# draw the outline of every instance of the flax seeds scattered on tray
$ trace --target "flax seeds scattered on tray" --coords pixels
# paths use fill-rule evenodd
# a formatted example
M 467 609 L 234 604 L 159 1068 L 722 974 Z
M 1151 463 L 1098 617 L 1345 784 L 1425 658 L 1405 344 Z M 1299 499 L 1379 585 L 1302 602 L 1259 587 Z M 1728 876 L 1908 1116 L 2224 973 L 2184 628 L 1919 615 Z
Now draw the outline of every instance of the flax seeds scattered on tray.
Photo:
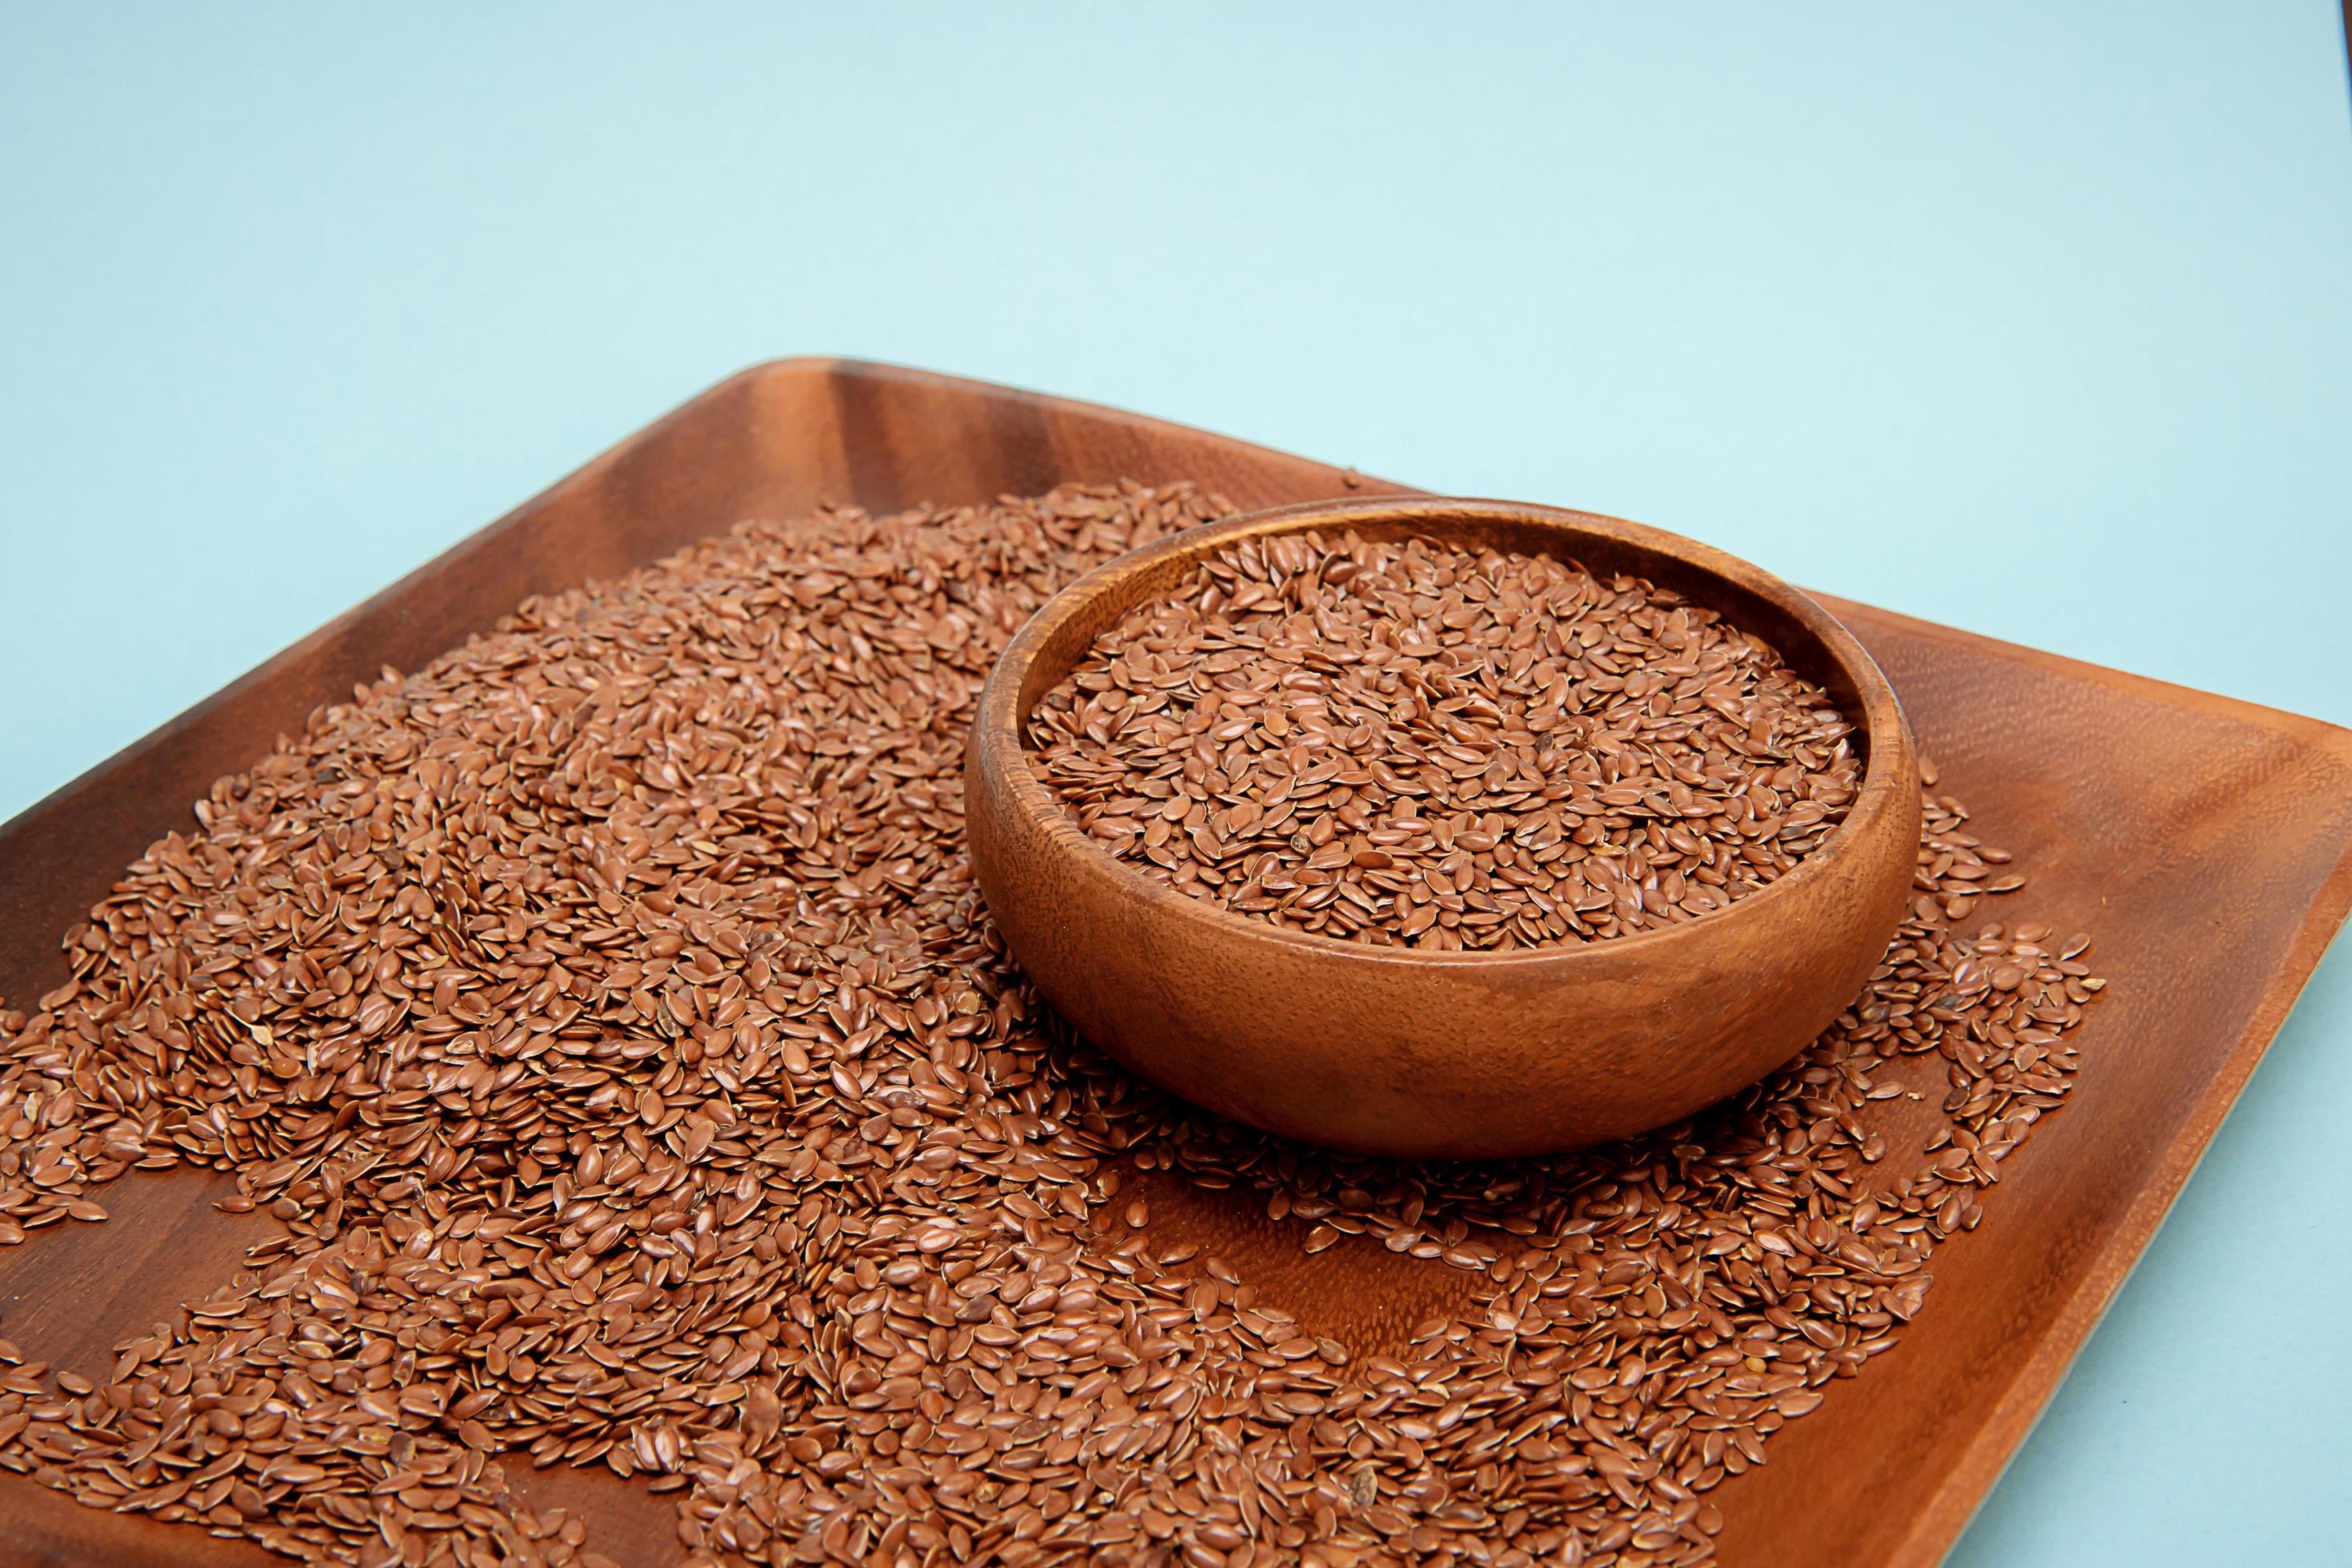
M 1421 536 L 1392 542 L 1309 533 L 1245 541 L 1202 563 L 1175 592 L 1136 608 L 1106 632 L 1032 717 L 1028 739 L 1042 773 L 1079 823 L 1106 848 L 1154 879 L 1227 908 L 1312 933 L 1441 950 L 1542 945 L 1629 934 L 1722 908 L 1791 868 L 1843 820 L 1859 784 L 1850 724 L 1822 690 L 1797 675 L 1762 641 L 1640 577 L 1599 577 L 1552 557 L 1453 547 Z
M 2004 1157 L 2067 1092 L 2075 1026 L 2101 984 L 2047 927 L 1971 918 L 2019 878 L 1947 796 L 1930 800 L 1914 908 L 1867 990 L 1798 1063 L 1699 1120 L 1620 1146 L 1507 1166 L 1405 1164 L 1322 1153 L 1201 1117 L 1119 1071 L 1041 1013 L 983 916 L 960 845 L 960 751 L 971 700 L 1011 628 L 1077 571 L 1224 509 L 1193 489 L 1122 486 L 953 511 L 751 523 L 623 580 L 543 600 L 408 678 L 388 674 L 197 804 L 194 829 L 159 841 L 67 942 L 75 977 L 28 1012 L 0 1009 L 0 1244 L 96 1209 L 96 1193 L 132 1166 L 214 1165 L 278 1224 L 233 1279 L 102 1366 L 49 1371 L 0 1341 L 0 1462 L 89 1502 L 252 1539 L 299 1557 L 370 1563 L 597 1562 L 579 1521 L 527 1510 L 506 1484 L 518 1465 L 600 1465 L 670 1494 L 692 1563 L 1690 1563 L 1710 1560 L 1722 1487 L 1885 1348 L 1923 1304 L 1936 1246 L 1976 1223 Z M 1158 1227 L 1170 1191 L 1261 1211 L 1326 1285 L 1293 1302 Z M 1373 1267 L 1425 1269 L 1462 1303 L 1394 1334 L 1330 1310 Z

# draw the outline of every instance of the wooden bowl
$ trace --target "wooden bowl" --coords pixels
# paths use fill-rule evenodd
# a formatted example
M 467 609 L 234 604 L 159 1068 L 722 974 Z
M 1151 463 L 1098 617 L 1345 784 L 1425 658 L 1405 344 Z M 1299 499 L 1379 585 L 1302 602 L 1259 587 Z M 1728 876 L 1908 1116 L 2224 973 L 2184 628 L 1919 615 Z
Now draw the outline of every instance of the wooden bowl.
M 968 744 L 965 783 L 969 849 L 992 915 L 1040 992 L 1089 1038 L 1132 1068 L 1201 1106 L 1286 1136 L 1362 1152 L 1415 1157 L 1501 1157 L 1555 1152 L 1674 1122 L 1752 1082 L 1794 1056 L 1853 1000 L 1885 951 L 1909 894 L 1922 816 L 1915 744 L 1893 689 L 1862 646 L 1813 600 L 1747 563 L 1687 540 L 1619 519 L 1502 501 L 1384 497 L 1297 506 L 1218 521 L 1153 542 L 1091 573 L 1050 600 L 1013 637 L 983 689 Z M 1590 943 L 1494 952 L 1427 952 L 1311 935 L 1231 911 L 1150 880 L 1093 843 L 1031 767 L 1022 739 L 1029 713 L 1087 652 L 1095 637 L 1137 605 L 1171 590 L 1201 560 L 1244 540 L 1314 530 L 1384 539 L 1410 535 L 1572 559 L 1596 572 L 1638 574 L 1762 637 L 1859 721 L 1866 768 L 1850 815 L 1794 869 L 1727 907 L 1664 929 Z

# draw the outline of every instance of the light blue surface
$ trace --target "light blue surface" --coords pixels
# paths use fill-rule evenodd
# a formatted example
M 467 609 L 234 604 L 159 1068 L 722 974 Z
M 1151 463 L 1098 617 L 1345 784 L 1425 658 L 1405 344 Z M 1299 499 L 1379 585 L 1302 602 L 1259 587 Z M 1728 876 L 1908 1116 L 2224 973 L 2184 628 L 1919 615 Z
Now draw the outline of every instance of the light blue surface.
M 16 5 L 0 13 L 0 816 L 18 809 L 730 369 L 780 353 L 842 351 L 1129 405 L 1444 489 L 1573 502 L 1704 536 L 1811 585 L 2161 677 L 2352 723 L 2344 608 L 2352 577 L 2352 131 L 2334 4 L 2053 5 L 1987 5 L 1176 8 L 1142 26 L 1105 8 L 489 6 L 436 10 Z M 2345 1131 L 2352 1104 L 2352 960 L 2324 968 L 2155 1247 L 1952 1561 L 1969 1567 L 2343 1560 L 2341 1425 L 2352 1369 L 2340 1319 L 2352 1289 Z

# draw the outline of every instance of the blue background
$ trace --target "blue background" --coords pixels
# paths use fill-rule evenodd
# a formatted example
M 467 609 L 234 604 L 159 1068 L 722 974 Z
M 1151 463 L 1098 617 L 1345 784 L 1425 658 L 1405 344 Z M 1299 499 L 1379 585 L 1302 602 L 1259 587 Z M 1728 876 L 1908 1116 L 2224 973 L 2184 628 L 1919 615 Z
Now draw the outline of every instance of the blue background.
M 2039 4 L 1217 8 L 842 6 L 204 7 L 7 4 L 0 30 L 0 816 L 20 808 L 730 370 L 784 352 L 846 352 L 1030 385 L 1218 428 L 1443 490 L 1522 496 L 1627 514 L 1714 541 L 1809 585 L 2190 684 L 2352 723 L 2344 619 L 2352 388 L 2352 132 L 2337 9 L 2330 3 Z M 2344 1131 L 2352 1102 L 2352 960 L 2326 963 L 2152 1250 L 1953 1560 L 1988 1565 L 2306 1561 L 2338 1553 L 2352 1271 Z

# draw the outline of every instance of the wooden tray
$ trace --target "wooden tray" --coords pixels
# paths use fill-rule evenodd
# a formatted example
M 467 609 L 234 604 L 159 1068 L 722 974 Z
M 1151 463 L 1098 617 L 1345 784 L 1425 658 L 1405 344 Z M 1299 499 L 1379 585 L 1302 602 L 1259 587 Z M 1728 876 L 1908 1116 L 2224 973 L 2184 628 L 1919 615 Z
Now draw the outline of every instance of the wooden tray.
M 2034 1419 L 2193 1166 L 2352 903 L 2352 733 L 2309 720 L 2078 663 L 1831 599 L 1894 678 L 1926 745 L 1991 840 L 2015 849 L 2033 876 L 2014 913 L 2090 929 L 2110 992 L 2079 1033 L 2085 1066 L 2068 1108 L 2043 1121 L 2006 1165 L 1979 1229 L 1937 1252 L 1935 1292 L 1896 1348 L 1771 1442 L 1769 1464 L 1713 1494 L 1728 1520 L 1719 1545 L 1726 1564 L 1931 1563 L 1942 1556 Z M 828 499 L 884 510 L 1038 491 L 1066 479 L 1197 478 L 1248 506 L 1396 487 L 1243 443 L 1113 411 L 886 366 L 798 359 L 751 369 L 707 393 L 0 828 L 0 994 L 26 1003 L 64 978 L 58 938 L 206 787 L 383 665 L 413 668 L 526 596 L 627 570 L 751 513 L 793 513 Z M 116 1218 L 0 1250 L 0 1331 L 64 1366 L 102 1372 L 114 1344 L 225 1278 L 257 1224 L 212 1212 L 220 1184 L 186 1174 L 125 1179 L 108 1192 Z M 0 1474 L 0 1563 L 267 1563 L 257 1548 L 81 1507 L 22 1478 Z M 603 1550 L 632 1564 L 675 1555 L 667 1505 L 616 1481 L 565 1473 L 529 1480 L 530 1492 L 582 1507 Z M 1308 1273 L 1284 1282 L 1308 1297 L 1363 1292 L 1365 1280 Z

